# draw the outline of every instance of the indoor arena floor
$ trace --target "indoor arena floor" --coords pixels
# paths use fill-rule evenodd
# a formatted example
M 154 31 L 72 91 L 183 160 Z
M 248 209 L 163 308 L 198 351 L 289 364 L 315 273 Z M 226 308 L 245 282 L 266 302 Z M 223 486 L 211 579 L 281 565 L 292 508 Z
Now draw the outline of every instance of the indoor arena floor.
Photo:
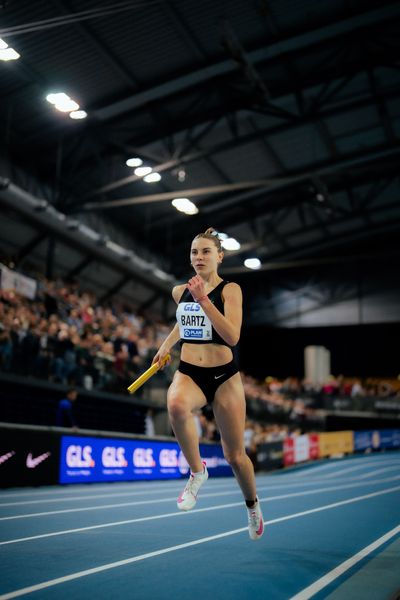
M 264 514 L 266 529 L 264 536 L 255 543 L 248 538 L 245 506 L 234 478 L 211 478 L 202 489 L 196 508 L 188 513 L 178 512 L 175 500 L 184 485 L 183 481 L 113 483 L 10 489 L 0 492 L 0 599 L 26 597 L 42 599 L 106 599 L 169 600 L 173 598 L 235 600 L 328 598 L 332 600 L 386 600 L 397 598 L 400 588 L 400 451 L 317 462 L 301 468 L 257 475 L 258 491 Z

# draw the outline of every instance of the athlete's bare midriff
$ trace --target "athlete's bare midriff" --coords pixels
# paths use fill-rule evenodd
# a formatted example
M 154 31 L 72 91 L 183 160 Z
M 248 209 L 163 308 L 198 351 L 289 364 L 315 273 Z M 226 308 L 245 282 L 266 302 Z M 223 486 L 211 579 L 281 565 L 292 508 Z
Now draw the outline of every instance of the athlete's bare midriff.
M 181 358 L 184 361 L 197 366 L 212 367 L 223 365 L 229 363 L 233 357 L 232 350 L 227 346 L 216 344 L 195 344 L 185 343 L 182 345 Z

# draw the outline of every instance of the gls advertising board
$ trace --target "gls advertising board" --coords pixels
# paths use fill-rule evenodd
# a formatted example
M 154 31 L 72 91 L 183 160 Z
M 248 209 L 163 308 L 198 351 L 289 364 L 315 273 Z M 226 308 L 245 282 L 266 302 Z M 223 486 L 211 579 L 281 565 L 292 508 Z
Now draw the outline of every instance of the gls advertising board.
M 177 443 L 173 442 L 158 442 L 154 441 L 68 436 L 63 436 L 61 442 L 60 472 L 59 483 L 78 483 L 87 482 L 175 479 L 188 475 L 189 467 Z M 221 446 L 201 444 L 200 448 L 202 457 L 206 463 L 211 476 L 228 476 L 233 474 L 223 455 Z

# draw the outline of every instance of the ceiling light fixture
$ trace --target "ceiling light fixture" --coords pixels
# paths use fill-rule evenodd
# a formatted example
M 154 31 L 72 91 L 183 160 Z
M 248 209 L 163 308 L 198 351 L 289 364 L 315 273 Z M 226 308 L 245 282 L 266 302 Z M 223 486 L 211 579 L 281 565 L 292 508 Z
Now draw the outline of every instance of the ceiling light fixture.
M 20 54 L 17 52 L 12 48 L 8 48 L 4 49 L 0 49 L 0 60 L 4 61 L 5 62 L 13 60 L 16 60 L 20 58 Z
M 134 157 L 126 160 L 126 165 L 129 167 L 140 167 L 143 163 L 142 159 L 138 157 Z
M 171 201 L 172 205 L 179 211 L 184 213 L 188 215 L 193 215 L 198 213 L 199 211 L 196 205 L 187 198 L 177 198 Z
M 143 178 L 145 182 L 150 183 L 157 182 L 161 180 L 161 175 L 157 172 L 153 172 L 147 175 Z
M 20 54 L 13 48 L 9 47 L 7 43 L 2 39 L 0 37 L 0 60 L 4 61 L 4 62 L 12 60 L 16 60 L 20 58 Z
M 152 168 L 147 166 L 142 166 L 144 167 L 139 167 L 135 169 L 134 174 L 139 177 L 143 177 L 151 173 L 152 172 Z
M 69 112 L 79 111 L 79 104 L 73 100 L 66 94 L 62 92 L 57 93 L 51 93 L 46 96 L 47 101 L 55 106 L 55 108 L 61 112 L 66 112 L 71 113 Z
M 233 251 L 235 250 L 239 250 L 241 246 L 240 243 L 234 238 L 230 237 L 222 241 L 222 245 L 224 249 Z
M 83 119 L 87 117 L 87 115 L 86 111 L 82 110 L 78 110 L 70 112 L 69 117 L 75 120 L 79 120 Z
M 255 270 L 259 269 L 261 266 L 261 261 L 257 258 L 249 258 L 244 261 L 244 263 L 245 267 Z

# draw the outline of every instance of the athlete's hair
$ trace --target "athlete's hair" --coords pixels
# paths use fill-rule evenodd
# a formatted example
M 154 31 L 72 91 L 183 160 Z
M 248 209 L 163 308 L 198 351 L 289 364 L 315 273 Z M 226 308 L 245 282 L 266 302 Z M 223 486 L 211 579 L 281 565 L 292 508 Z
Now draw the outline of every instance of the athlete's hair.
M 217 248 L 218 252 L 222 252 L 223 250 L 220 239 L 219 238 L 218 233 L 214 228 L 210 227 L 205 232 L 197 234 L 194 239 L 205 238 L 213 241 Z

